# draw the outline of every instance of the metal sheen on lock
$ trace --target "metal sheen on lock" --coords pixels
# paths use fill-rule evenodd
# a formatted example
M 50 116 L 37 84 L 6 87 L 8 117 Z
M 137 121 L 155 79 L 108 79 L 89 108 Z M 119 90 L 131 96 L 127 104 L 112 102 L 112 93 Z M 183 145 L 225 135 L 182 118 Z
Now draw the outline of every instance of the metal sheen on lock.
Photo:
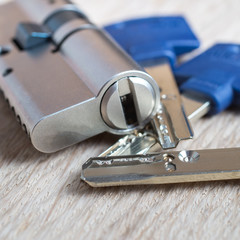
M 9 46 L 9 53 L 0 56 L 0 87 L 23 127 L 30 137 L 34 147 L 43 152 L 54 152 L 98 134 L 106 131 L 115 134 L 126 134 L 143 127 L 155 115 L 160 103 L 160 95 L 158 86 L 152 78 L 114 42 L 112 38 L 100 28 L 91 23 L 85 15 L 74 4 L 67 4 L 62 0 L 53 2 L 46 0 L 18 0 L 0 6 L 0 45 Z M 35 24 L 40 25 L 40 30 L 36 28 Z

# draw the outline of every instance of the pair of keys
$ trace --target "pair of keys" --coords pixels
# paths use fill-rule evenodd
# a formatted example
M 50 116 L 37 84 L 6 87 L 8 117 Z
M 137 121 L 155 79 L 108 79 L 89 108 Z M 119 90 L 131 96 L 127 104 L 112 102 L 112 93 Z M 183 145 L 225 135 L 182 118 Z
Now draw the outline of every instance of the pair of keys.
M 238 67 L 240 58 L 240 45 L 232 44 L 217 44 L 198 56 L 180 66 L 176 66 L 176 56 L 190 51 L 198 47 L 199 43 L 183 17 L 154 17 L 152 18 L 132 20 L 111 25 L 105 28 L 128 53 L 145 68 L 148 73 L 157 81 L 161 91 L 161 103 L 157 113 L 151 122 L 142 130 L 122 138 L 98 157 L 89 159 L 82 167 L 82 179 L 94 187 L 143 184 L 159 184 L 202 181 L 232 179 L 240 178 L 240 148 L 226 149 L 167 151 L 157 153 L 151 153 L 153 148 L 160 145 L 163 150 L 176 147 L 179 141 L 192 138 L 193 134 L 188 120 L 194 121 L 206 114 L 217 114 L 233 104 L 239 106 L 240 100 L 240 72 Z M 168 63 L 170 64 L 181 90 L 181 96 Z M 164 58 L 169 60 L 164 64 Z

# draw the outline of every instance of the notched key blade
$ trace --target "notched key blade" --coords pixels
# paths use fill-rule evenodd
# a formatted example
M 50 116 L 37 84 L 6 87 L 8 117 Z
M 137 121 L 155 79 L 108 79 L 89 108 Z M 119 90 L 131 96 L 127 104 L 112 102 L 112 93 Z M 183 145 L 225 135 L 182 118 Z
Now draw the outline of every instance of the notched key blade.
M 193 150 L 188 151 L 184 150 L 179 152 L 166 152 L 142 155 L 93 158 L 89 159 L 82 167 L 82 179 L 90 185 L 94 187 L 116 186 L 125 185 L 156 184 L 177 183 L 186 182 L 209 181 L 217 180 L 238 179 L 240 178 L 240 149 L 238 148 L 232 149 Z
M 122 185 L 127 185 L 128 181 L 131 184 L 135 180 L 139 179 L 139 176 L 143 177 L 146 173 L 148 176 L 150 172 L 149 167 L 152 168 L 154 167 L 152 163 L 162 161 L 162 155 L 158 153 L 154 154 L 134 155 L 121 156 L 101 157 L 91 158 L 83 164 L 81 178 L 85 181 L 90 185 L 94 187 L 110 186 L 121 185 L 120 183 L 125 183 Z
M 135 134 L 133 134 L 127 135 L 120 139 L 113 145 L 110 147 L 105 151 L 99 155 L 99 157 L 114 156 L 125 155 L 129 155 L 144 154 L 148 152 L 150 148 L 158 142 L 155 136 L 150 132 L 147 131 L 143 133 L 139 132 Z
M 159 110 L 152 122 L 153 127 L 159 139 L 159 141 L 163 149 L 175 148 L 180 141 L 190 139 L 193 137 L 193 132 L 189 121 L 184 109 L 178 87 L 175 80 L 168 62 L 164 62 L 156 66 L 146 68 L 146 71 L 155 79 L 159 86 L 161 91 L 161 105 Z

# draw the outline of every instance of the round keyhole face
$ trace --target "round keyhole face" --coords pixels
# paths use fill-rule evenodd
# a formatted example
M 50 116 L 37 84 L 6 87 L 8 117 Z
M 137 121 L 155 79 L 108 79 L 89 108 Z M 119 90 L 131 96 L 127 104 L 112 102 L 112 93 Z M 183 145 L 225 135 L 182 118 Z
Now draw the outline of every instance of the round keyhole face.
M 155 97 L 153 89 L 150 83 L 142 78 L 136 77 L 125 77 L 116 82 L 111 86 L 107 90 L 103 97 L 101 105 L 101 113 L 102 117 L 106 124 L 112 128 L 118 129 L 122 130 L 133 129 L 138 126 L 141 125 L 149 119 L 153 111 L 155 104 Z
M 180 152 L 178 156 L 179 160 L 183 161 L 181 162 L 190 163 L 196 162 L 198 161 L 200 157 L 199 153 L 198 153 L 195 151 L 188 151 L 184 150 Z

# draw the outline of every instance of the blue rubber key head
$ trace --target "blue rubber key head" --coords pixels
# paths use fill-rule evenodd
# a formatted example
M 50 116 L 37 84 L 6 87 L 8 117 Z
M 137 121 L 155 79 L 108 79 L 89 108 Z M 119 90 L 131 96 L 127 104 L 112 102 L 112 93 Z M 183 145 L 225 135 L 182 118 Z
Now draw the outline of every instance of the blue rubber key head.
M 234 44 L 216 44 L 209 49 L 193 59 L 183 64 L 175 69 L 174 72 L 176 78 L 179 84 L 183 83 L 181 86 L 181 90 L 184 91 L 192 92 L 203 95 L 207 98 L 212 102 L 212 107 L 210 113 L 215 114 L 221 112 L 232 104 L 240 106 L 240 45 Z
M 176 62 L 176 57 L 180 55 L 191 51 L 199 47 L 200 44 L 184 17 L 180 16 L 171 16 L 161 17 L 157 16 L 155 17 L 142 18 L 124 21 L 109 25 L 104 27 L 107 32 L 114 38 L 123 49 L 139 63 L 144 66 L 152 65 L 155 64 L 163 58 L 167 58 L 173 67 Z

